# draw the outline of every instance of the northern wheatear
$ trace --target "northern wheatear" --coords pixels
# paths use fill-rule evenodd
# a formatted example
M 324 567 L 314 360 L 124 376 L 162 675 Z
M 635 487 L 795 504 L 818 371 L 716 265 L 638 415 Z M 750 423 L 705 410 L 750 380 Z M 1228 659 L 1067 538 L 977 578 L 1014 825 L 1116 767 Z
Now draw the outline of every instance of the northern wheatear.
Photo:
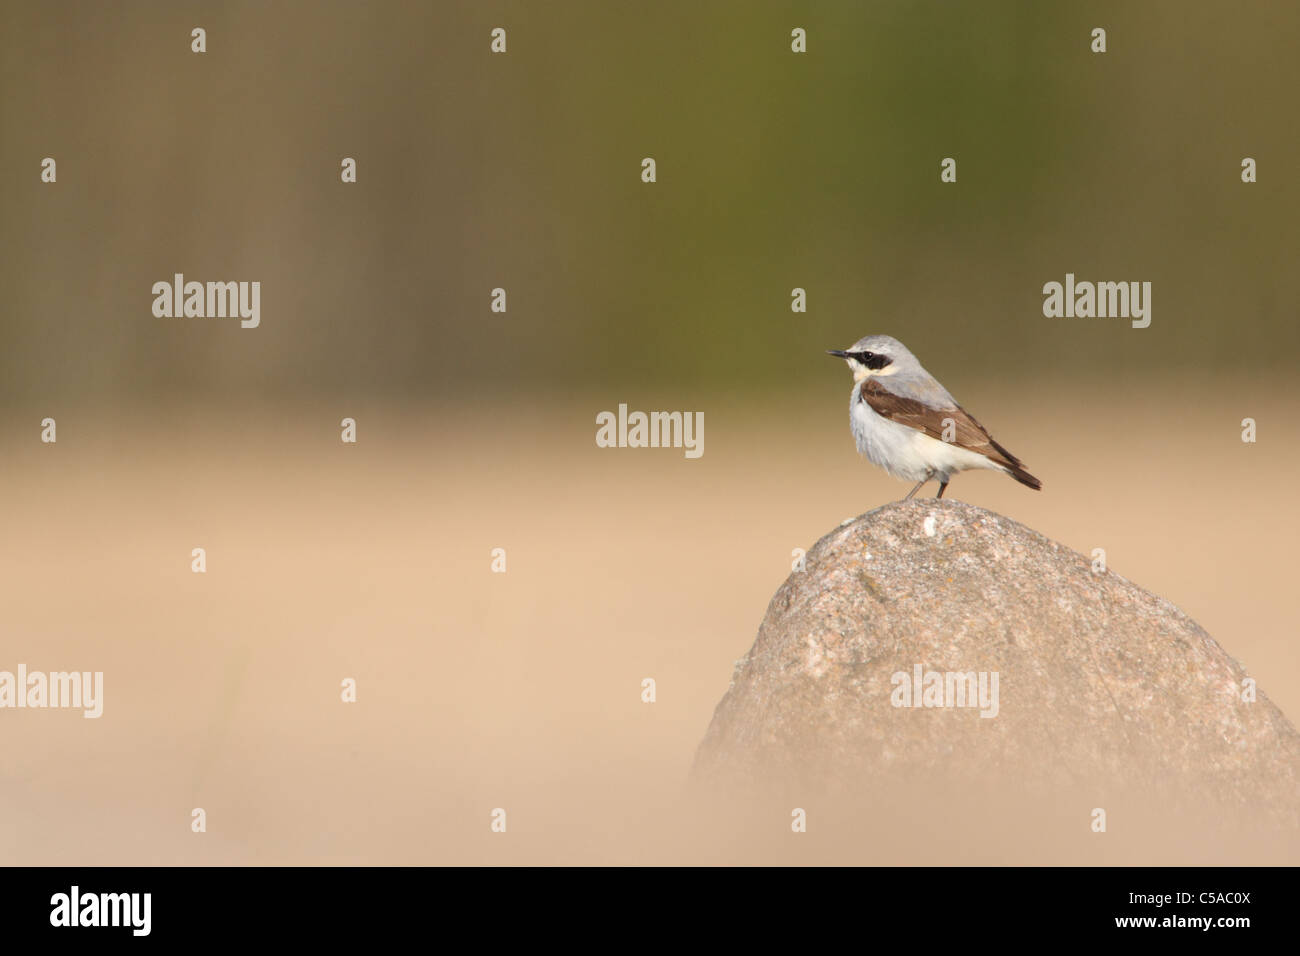
M 1042 483 L 1024 469 L 1022 462 L 995 441 L 982 425 L 968 414 L 903 344 L 888 335 L 865 336 L 847 350 L 828 350 L 828 354 L 845 359 L 855 377 L 850 404 L 851 426 L 859 452 L 896 478 L 918 482 L 903 500 L 911 499 L 931 478 L 939 481 L 938 497 L 942 497 L 952 475 L 967 469 L 988 469 L 1004 472 L 1019 482 L 1038 491 Z

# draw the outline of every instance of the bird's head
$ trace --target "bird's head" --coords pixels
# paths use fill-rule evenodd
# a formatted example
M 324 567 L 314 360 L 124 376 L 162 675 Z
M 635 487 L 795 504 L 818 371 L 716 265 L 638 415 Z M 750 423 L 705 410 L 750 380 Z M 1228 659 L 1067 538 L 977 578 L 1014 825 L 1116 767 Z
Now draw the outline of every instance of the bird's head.
M 874 335 L 862 338 L 846 350 L 828 350 L 827 354 L 844 359 L 852 371 L 855 382 L 859 382 L 868 377 L 894 374 L 912 356 L 901 343 L 889 336 Z

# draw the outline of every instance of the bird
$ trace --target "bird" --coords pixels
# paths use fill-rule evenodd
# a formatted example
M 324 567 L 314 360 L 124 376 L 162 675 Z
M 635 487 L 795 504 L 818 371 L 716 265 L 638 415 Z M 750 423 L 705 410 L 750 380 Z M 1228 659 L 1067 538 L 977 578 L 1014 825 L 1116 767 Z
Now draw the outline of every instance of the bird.
M 993 439 L 986 428 L 970 415 L 902 343 L 888 335 L 868 335 L 844 350 L 827 350 L 827 354 L 846 360 L 855 380 L 850 399 L 850 423 L 858 451 L 875 464 L 899 479 L 918 482 L 903 500 L 911 499 L 929 480 L 938 479 L 937 499 L 942 497 L 954 473 L 975 468 L 1001 471 L 1031 489 L 1040 490 L 1043 484 L 1025 469 L 1022 461 Z

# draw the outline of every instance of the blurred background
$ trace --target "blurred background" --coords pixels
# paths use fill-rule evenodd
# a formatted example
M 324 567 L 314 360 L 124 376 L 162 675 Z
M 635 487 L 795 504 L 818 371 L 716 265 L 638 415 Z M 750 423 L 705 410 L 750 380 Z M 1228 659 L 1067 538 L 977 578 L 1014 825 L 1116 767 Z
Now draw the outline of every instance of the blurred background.
M 1295 291 L 1300 7 L 1274 4 L 820 3 L 65 3 L 0 3 L 0 389 L 1 669 L 105 671 L 104 718 L 63 711 L 0 711 L 0 859 L 15 863 L 1257 862 L 1178 841 L 1009 839 L 991 849 L 869 845 L 824 830 L 792 845 L 786 809 L 746 826 L 696 816 L 682 790 L 693 752 L 796 549 L 908 490 L 856 456 L 848 429 L 849 373 L 822 353 L 870 333 L 894 334 L 1045 483 L 1038 494 L 991 473 L 957 477 L 948 494 L 1007 515 L 1085 554 L 1104 547 L 1112 569 L 1179 605 L 1246 666 L 1292 721 L 1300 714 L 1292 549 L 1300 524 L 1288 487 L 1300 457 Z M 596 413 L 630 408 L 704 411 L 704 454 L 595 447 Z M 154 318 L 152 285 L 179 272 L 196 281 L 261 281 L 261 321 Z M 1152 323 L 1042 316 L 1042 285 L 1077 279 L 1152 282 Z M 488 832 L 494 807 L 508 809 L 509 835 Z M 190 833 L 190 808 L 207 810 L 208 833 Z M 358 680 L 358 703 L 339 702 L 342 678 Z M 357 420 L 358 444 L 340 442 L 341 418 Z M 489 53 L 492 28 L 507 29 L 507 53 Z M 340 182 L 342 157 L 357 159 L 358 183 Z M 58 443 L 40 443 L 42 418 L 57 419 Z M 208 573 L 190 573 L 192 548 L 207 549 Z M 492 548 L 506 548 L 508 573 L 490 573 Z M 939 182 L 942 158 L 957 159 L 957 183 Z M 1258 183 L 1241 183 L 1242 158 L 1258 160 Z M 40 182 L 42 158 L 57 159 L 57 184 Z M 792 28 L 807 30 L 807 54 L 790 52 Z M 1092 28 L 1107 29 L 1107 53 L 1090 52 Z M 507 289 L 508 312 L 489 311 L 494 287 Z M 191 29 L 207 30 L 207 53 L 191 53 Z M 1258 421 L 1258 443 L 1240 441 L 1244 417 Z M 808 312 L 791 313 L 793 288 L 807 289 Z M 658 702 L 640 702 L 644 677 L 658 681 Z M 657 160 L 657 183 L 641 182 L 642 158 Z

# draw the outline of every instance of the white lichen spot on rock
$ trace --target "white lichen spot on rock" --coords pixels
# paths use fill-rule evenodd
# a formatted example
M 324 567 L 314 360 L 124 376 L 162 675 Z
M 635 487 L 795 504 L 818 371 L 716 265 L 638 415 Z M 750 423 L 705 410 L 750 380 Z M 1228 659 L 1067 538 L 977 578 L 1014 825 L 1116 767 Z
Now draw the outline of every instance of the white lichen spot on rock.
M 936 529 L 935 524 L 936 520 L 935 516 L 932 514 L 925 518 L 923 525 L 924 530 L 927 536 L 932 537 L 936 536 Z
M 807 648 L 806 669 L 812 677 L 820 677 L 826 673 L 829 663 L 826 658 L 822 645 L 814 636 L 810 635 L 806 639 Z

